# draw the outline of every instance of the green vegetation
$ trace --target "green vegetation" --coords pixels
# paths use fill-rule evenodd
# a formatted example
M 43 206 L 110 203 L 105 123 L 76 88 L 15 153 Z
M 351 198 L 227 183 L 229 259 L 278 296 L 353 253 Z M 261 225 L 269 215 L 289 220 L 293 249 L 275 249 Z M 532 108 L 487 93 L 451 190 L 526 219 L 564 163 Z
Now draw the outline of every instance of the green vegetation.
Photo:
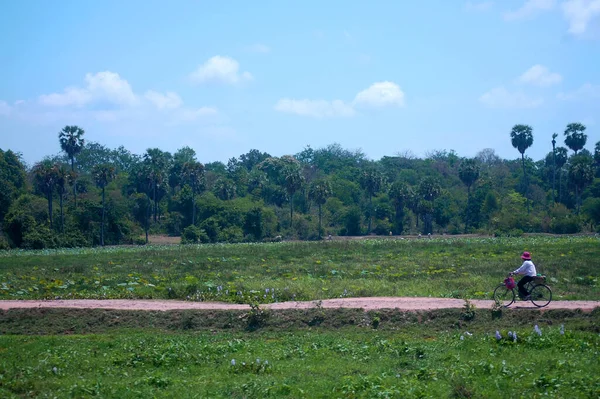
M 547 276 L 555 299 L 578 299 L 599 300 L 600 240 L 596 237 L 571 237 L 559 238 L 538 236 L 526 238 L 447 238 L 411 240 L 385 239 L 303 242 L 127 247 L 33 251 L 8 251 L 0 255 L 0 299 L 69 298 L 159 298 L 224 301 L 238 303 L 263 303 L 292 300 L 313 300 L 342 297 L 377 296 L 422 296 L 468 298 L 490 298 L 494 288 L 506 275 L 520 264 L 519 254 L 524 250 L 532 251 L 539 272 Z
M 5 397 L 112 397 L 116 398 L 161 397 L 261 398 L 265 397 L 314 398 L 353 398 L 528 397 L 597 397 L 600 393 L 600 375 L 598 326 L 600 313 L 584 314 L 550 311 L 546 313 L 506 311 L 506 318 L 491 320 L 479 310 L 472 321 L 460 321 L 459 310 L 410 314 L 388 311 L 360 315 L 357 311 L 323 311 L 324 324 L 320 327 L 291 328 L 283 331 L 259 330 L 251 333 L 232 329 L 191 330 L 195 325 L 187 321 L 193 315 L 199 320 L 207 320 L 201 312 L 150 312 L 153 325 L 161 319 L 179 326 L 176 331 L 169 332 L 153 328 L 133 330 L 114 329 L 104 334 L 39 336 L 0 335 L 0 396 Z M 104 316 L 103 327 L 124 316 L 127 312 L 93 311 Z M 82 310 L 71 315 L 71 324 L 93 325 Z M 0 315 L 0 327 L 5 331 L 7 315 Z M 45 320 L 55 320 L 60 310 L 47 310 L 53 314 Z M 283 317 L 273 313 L 268 321 L 275 323 Z M 296 320 L 309 313 L 296 311 Z M 331 329 L 334 322 L 347 327 Z M 534 329 L 534 323 L 539 326 L 541 337 Z M 294 319 L 293 312 L 286 312 L 287 318 Z M 221 321 L 232 315 L 223 315 Z M 496 329 L 501 337 L 495 338 Z M 26 327 L 27 319 L 20 323 Z
M 255 149 L 227 161 L 200 163 L 193 148 L 183 147 L 172 154 L 157 148 L 148 148 L 144 154 L 133 154 L 123 147 L 112 149 L 84 139 L 85 132 L 79 126 L 66 126 L 59 134 L 60 154 L 48 157 L 28 168 L 17 153 L 0 150 L 0 187 L 7 187 L 0 194 L 0 250 L 10 248 L 36 249 L 148 243 L 148 234 L 181 236 L 186 243 L 230 243 L 272 241 L 278 236 L 284 239 L 319 240 L 324 236 L 448 234 L 471 233 L 489 236 L 516 236 L 537 232 L 560 234 L 598 231 L 600 224 L 600 142 L 595 145 L 594 154 L 585 148 L 587 137 L 585 125 L 571 122 L 564 131 L 564 147 L 557 144 L 558 134 L 552 134 L 552 151 L 541 160 L 533 160 L 525 154 L 534 142 L 533 127 L 516 124 L 507 136 L 520 155 L 519 159 L 503 160 L 491 149 L 483 149 L 473 158 L 461 157 L 453 151 L 433 151 L 420 160 L 409 153 L 370 160 L 360 150 L 350 151 L 335 143 L 315 150 L 308 146 L 297 154 L 277 157 Z

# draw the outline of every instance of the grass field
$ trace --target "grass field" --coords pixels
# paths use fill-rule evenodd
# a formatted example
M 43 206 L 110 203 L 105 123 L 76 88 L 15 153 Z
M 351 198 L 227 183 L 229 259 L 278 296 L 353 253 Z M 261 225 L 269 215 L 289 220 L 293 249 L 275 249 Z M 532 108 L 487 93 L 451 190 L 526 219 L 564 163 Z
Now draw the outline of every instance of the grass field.
M 104 333 L 81 335 L 0 335 L 0 396 L 8 398 L 27 397 L 125 398 L 158 397 L 189 398 L 469 398 L 559 397 L 568 398 L 598 397 L 600 390 L 599 334 L 600 312 L 588 313 L 550 311 L 546 313 L 508 310 L 504 318 L 491 320 L 488 310 L 480 310 L 472 320 L 464 322 L 460 309 L 412 314 L 390 311 L 368 315 L 369 323 L 360 322 L 362 318 L 356 310 L 322 311 L 322 325 L 281 329 L 281 322 L 267 321 L 263 329 L 247 332 L 242 328 L 192 329 L 184 320 L 191 315 L 202 316 L 201 312 L 157 313 L 148 317 L 158 326 L 161 318 L 169 328 L 106 328 L 111 318 L 128 317 L 131 326 L 140 325 L 133 312 L 83 311 L 60 314 L 65 310 L 53 310 L 49 316 L 57 323 L 74 324 L 76 319 L 87 321 L 104 313 Z M 0 321 L 0 328 L 20 326 L 26 332 L 38 332 L 36 328 L 46 328 L 43 323 L 29 325 L 27 319 L 13 317 L 12 322 L 4 315 Z M 269 317 L 297 320 L 311 316 L 311 312 L 290 312 L 284 315 L 273 314 Z M 541 335 L 535 332 L 534 323 L 539 326 Z M 502 338 L 496 339 L 496 329 Z
M 401 312 L 396 310 L 324 309 L 317 306 L 307 310 L 265 311 L 256 307 L 248 311 L 125 311 L 90 309 L 14 309 L 0 313 L 0 397 L 129 398 L 169 397 L 176 398 L 355 398 L 598 397 L 600 393 L 600 308 L 588 314 L 577 311 L 506 309 L 497 314 L 488 309 L 451 309 L 427 312 Z M 474 298 L 486 298 L 507 272 L 519 266 L 521 250 L 531 251 L 540 271 L 546 274 L 557 298 L 599 300 L 600 241 L 596 238 L 558 238 L 540 237 L 513 239 L 368 240 L 335 242 L 181 246 L 159 246 L 0 253 L 0 299 L 69 298 L 183 298 L 247 303 L 321 299 L 345 296 L 432 296 Z M 536 324 L 541 330 L 541 335 L 533 331 Z
M 600 300 L 598 279 L 600 272 L 600 239 L 592 237 L 572 237 L 566 238 L 536 237 L 532 238 L 493 238 L 398 240 L 376 239 L 333 242 L 129 247 L 43 251 L 8 251 L 0 254 L 0 299 L 75 298 L 171 298 L 201 300 L 215 300 L 240 303 L 257 302 L 263 303 L 290 300 L 311 300 L 342 297 L 377 296 L 423 296 L 469 298 L 490 298 L 493 289 L 507 273 L 520 265 L 520 253 L 524 250 L 531 251 L 539 271 L 547 275 L 556 299 L 577 299 Z

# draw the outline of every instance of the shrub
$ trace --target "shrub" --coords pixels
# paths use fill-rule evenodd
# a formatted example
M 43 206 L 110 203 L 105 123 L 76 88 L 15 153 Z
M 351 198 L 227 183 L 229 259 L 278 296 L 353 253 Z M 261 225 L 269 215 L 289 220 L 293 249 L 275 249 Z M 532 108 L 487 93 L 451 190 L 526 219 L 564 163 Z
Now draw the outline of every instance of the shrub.
M 373 231 L 376 235 L 389 235 L 390 231 L 392 231 L 392 224 L 387 220 L 376 220 L 376 225 Z
M 208 236 L 204 230 L 192 225 L 184 229 L 182 236 L 182 244 L 191 244 L 206 243 L 210 241 Z
M 24 235 L 21 247 L 25 249 L 40 249 L 53 248 L 57 247 L 57 242 L 56 238 L 53 233 L 47 227 L 43 226 L 39 226 L 34 229 L 28 232 Z

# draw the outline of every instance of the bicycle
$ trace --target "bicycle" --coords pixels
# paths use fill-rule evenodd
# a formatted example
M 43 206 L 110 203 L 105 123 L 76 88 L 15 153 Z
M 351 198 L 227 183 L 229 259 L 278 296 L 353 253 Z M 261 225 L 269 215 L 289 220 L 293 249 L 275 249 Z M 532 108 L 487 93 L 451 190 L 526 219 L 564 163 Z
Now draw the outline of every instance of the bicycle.
M 549 286 L 545 285 L 546 277 L 542 275 L 538 275 L 531 281 L 525 284 L 525 288 L 529 295 L 523 300 L 530 300 L 536 307 L 545 307 L 552 301 L 552 292 Z M 493 299 L 498 303 L 505 307 L 509 306 L 515 302 L 515 290 L 518 290 L 511 273 L 500 285 L 495 288 L 493 295 Z

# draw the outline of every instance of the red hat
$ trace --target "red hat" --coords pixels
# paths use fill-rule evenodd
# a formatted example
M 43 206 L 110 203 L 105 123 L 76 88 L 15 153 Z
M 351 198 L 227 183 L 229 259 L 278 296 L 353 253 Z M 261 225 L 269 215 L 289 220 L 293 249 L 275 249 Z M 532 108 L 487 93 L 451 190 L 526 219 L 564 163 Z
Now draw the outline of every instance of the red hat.
M 521 257 L 524 260 L 531 260 L 531 254 L 529 252 L 525 251 L 525 253 L 524 251 Z

